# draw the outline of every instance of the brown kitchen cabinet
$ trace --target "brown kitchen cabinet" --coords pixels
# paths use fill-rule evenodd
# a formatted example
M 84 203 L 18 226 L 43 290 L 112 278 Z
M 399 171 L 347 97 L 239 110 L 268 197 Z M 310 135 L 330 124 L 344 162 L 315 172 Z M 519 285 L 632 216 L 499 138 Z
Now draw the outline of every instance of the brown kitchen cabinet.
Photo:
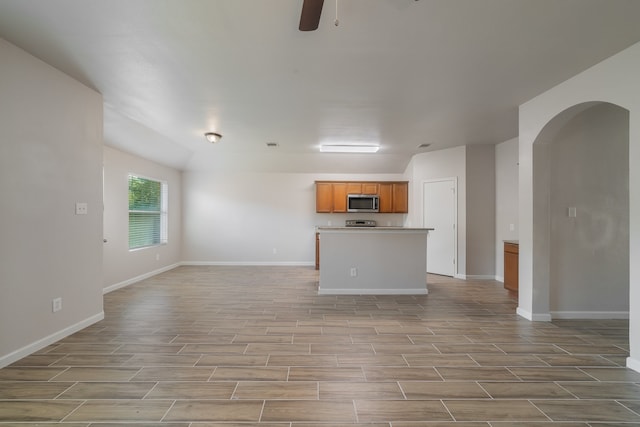
M 393 183 L 379 183 L 379 213 L 389 213 L 393 212 Z
M 326 183 L 316 182 L 316 212 L 321 213 L 329 213 L 333 211 L 333 191 L 331 183 Z
M 363 185 L 361 184 L 363 183 L 355 182 L 349 182 L 347 183 L 346 184 L 346 194 L 364 194 L 362 190 Z
M 382 182 L 364 181 L 360 182 L 356 181 L 343 182 L 333 181 L 316 181 L 316 212 L 321 213 L 342 213 L 347 212 L 347 194 L 366 194 L 379 196 L 379 213 L 408 213 L 408 182 L 404 181 L 400 182 Z
M 518 293 L 518 280 L 519 268 L 518 263 L 519 259 L 519 246 L 517 242 L 505 241 L 504 244 L 504 288 Z
M 392 201 L 393 209 L 393 213 L 408 213 L 408 183 L 404 182 L 402 183 L 393 183 L 392 185 L 393 203 Z
M 347 212 L 347 183 L 332 183 L 333 203 L 333 208 L 332 212 L 339 213 L 343 212 Z
M 379 183 L 366 182 L 361 184 L 361 194 L 374 195 L 378 195 L 379 193 Z
M 393 183 L 379 183 L 379 196 L 380 198 L 379 213 L 408 213 L 408 182 L 397 182 Z

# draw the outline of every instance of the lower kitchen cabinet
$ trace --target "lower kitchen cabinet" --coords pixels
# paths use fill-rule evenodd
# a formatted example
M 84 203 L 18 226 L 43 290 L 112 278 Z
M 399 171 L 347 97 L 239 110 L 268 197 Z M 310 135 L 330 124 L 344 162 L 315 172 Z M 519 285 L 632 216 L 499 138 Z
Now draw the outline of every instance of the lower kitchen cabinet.
M 518 293 L 518 280 L 519 268 L 518 264 L 519 260 L 519 247 L 518 243 L 504 241 L 504 288 Z

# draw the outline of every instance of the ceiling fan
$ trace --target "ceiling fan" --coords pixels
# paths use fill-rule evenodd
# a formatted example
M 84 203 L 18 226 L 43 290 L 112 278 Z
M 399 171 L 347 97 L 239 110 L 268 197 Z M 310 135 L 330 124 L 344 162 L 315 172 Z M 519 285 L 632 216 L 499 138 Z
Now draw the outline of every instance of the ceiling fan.
M 313 31 L 317 29 L 319 25 L 324 0 L 304 0 L 300 19 L 299 30 L 302 31 Z

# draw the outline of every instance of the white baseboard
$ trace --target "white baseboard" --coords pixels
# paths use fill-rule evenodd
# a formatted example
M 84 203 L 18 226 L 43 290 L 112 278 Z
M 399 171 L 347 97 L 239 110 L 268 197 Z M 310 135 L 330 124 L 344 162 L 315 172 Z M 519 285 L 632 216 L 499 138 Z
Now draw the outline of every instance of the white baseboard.
M 629 312 L 615 312 L 593 311 L 554 311 L 550 312 L 552 319 L 629 319 Z
M 463 280 L 495 280 L 503 282 L 503 278 L 499 276 L 491 275 L 474 275 L 458 274 L 454 274 L 453 278 Z
M 495 280 L 495 275 L 466 275 L 466 280 Z
M 326 289 L 318 288 L 318 295 L 424 295 L 428 294 L 428 290 L 426 288 L 422 289 Z
M 180 263 L 180 265 L 189 266 L 314 266 L 316 262 L 308 262 L 304 261 L 296 262 L 287 261 L 281 262 L 243 261 L 244 262 L 228 261 L 184 261 Z
M 633 370 L 637 372 L 640 372 L 640 360 L 635 359 L 631 357 L 628 357 L 626 360 L 626 367 Z
M 523 309 L 522 309 L 519 307 L 517 307 L 516 310 L 516 314 L 528 320 L 532 321 L 533 319 L 532 313 Z
M 135 277 L 103 288 L 103 295 L 114 291 L 121 288 L 128 286 L 132 284 L 154 276 L 161 273 L 171 270 L 181 265 L 181 263 L 177 263 L 140 275 Z
M 526 319 L 532 321 L 549 322 L 553 319 L 549 313 L 538 314 L 534 314 L 519 307 L 516 310 L 516 314 Z
M 58 341 L 99 321 L 104 320 L 104 312 L 102 311 L 99 313 L 75 324 L 65 328 L 8 354 L 0 357 L 0 369 L 40 350 L 45 347 Z

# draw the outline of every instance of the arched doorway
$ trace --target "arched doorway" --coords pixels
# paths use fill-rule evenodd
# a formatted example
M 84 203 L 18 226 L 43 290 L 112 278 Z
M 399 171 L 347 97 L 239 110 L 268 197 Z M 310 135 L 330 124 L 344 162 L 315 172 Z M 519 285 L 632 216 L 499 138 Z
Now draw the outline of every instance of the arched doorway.
M 570 107 L 550 120 L 535 140 L 533 146 L 533 291 L 539 303 L 538 320 L 542 320 L 540 313 L 549 320 L 553 318 L 626 318 L 629 314 L 629 114 L 625 108 L 603 102 L 589 102 Z

